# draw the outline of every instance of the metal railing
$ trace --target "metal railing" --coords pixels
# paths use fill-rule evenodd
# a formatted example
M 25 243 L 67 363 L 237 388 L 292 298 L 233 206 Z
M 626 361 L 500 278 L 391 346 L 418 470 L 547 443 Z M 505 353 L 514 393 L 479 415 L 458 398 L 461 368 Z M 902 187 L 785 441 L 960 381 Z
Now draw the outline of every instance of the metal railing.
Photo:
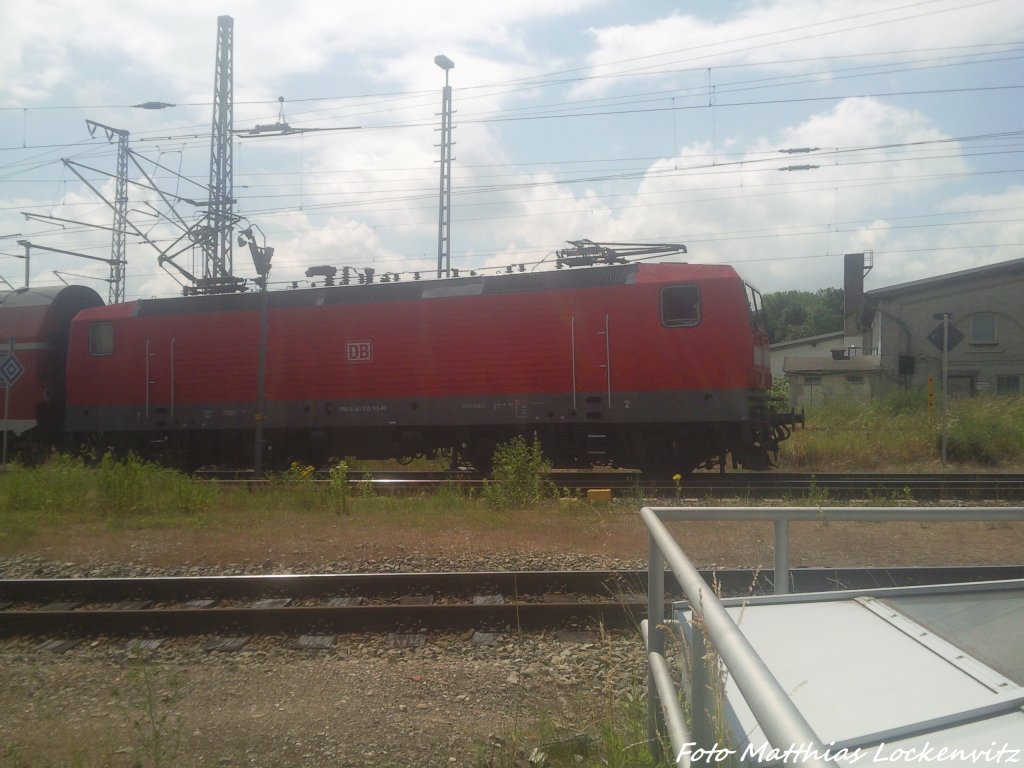
M 713 720 L 705 638 L 721 659 L 770 744 L 780 750 L 799 744 L 810 754 L 803 766 L 835 765 L 814 753 L 828 754 L 816 734 L 724 608 L 719 599 L 678 545 L 665 523 L 684 521 L 772 521 L 774 525 L 774 581 L 776 595 L 789 593 L 789 525 L 790 521 L 953 522 L 1024 521 L 1024 507 L 767 507 L 759 508 L 711 507 L 661 508 L 645 507 L 639 512 L 648 530 L 648 620 L 641 625 L 649 658 L 647 715 L 648 745 L 653 755 L 662 756 L 658 724 L 663 715 L 673 750 L 672 764 L 687 766 L 699 762 L 712 763 L 716 758 L 715 724 Z M 664 652 L 664 630 L 673 624 L 665 614 L 664 569 L 667 562 L 688 599 L 692 617 L 689 629 L 689 699 L 692 733 L 688 729 Z

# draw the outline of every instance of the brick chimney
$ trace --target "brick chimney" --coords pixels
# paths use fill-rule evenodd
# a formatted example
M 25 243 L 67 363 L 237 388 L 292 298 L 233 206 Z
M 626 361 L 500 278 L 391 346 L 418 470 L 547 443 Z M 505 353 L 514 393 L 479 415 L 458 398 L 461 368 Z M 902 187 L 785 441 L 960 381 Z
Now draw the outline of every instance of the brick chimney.
M 861 347 L 863 343 L 863 330 L 859 324 L 864 302 L 865 253 L 854 253 L 844 255 L 844 344 L 847 348 L 851 347 Z M 860 354 L 864 351 L 857 349 L 854 354 Z

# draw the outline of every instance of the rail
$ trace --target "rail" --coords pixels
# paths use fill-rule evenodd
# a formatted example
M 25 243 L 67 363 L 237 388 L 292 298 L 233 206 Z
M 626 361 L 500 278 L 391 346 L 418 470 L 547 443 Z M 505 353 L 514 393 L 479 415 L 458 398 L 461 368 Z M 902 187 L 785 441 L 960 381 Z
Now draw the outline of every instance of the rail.
M 633 471 L 556 470 L 548 477 L 557 487 L 577 489 L 610 488 L 615 496 L 623 499 L 644 497 L 646 505 L 669 504 L 671 499 L 717 497 L 774 498 L 808 496 L 819 503 L 838 504 L 849 498 L 895 498 L 911 501 L 972 499 L 975 504 L 1024 500 L 1024 473 L 973 474 L 967 473 L 902 474 L 888 473 L 808 473 L 704 472 L 691 474 L 678 483 L 666 473 L 652 475 Z M 441 486 L 467 489 L 482 486 L 485 480 L 479 474 L 468 470 L 446 471 L 366 471 L 350 470 L 348 476 L 349 487 L 362 491 L 371 488 L 375 494 L 403 494 Z M 273 485 L 271 481 L 255 479 L 252 470 L 220 470 L 204 469 L 196 473 L 201 479 L 242 486 L 252 490 Z M 330 483 L 327 471 L 313 475 L 315 482 Z
M 721 659 L 771 745 L 780 750 L 799 744 L 808 756 L 803 766 L 835 765 L 817 754 L 828 754 L 817 735 L 733 621 L 714 592 L 682 550 L 664 523 L 696 520 L 769 521 L 774 523 L 775 594 L 788 594 L 790 584 L 789 563 L 789 523 L 794 521 L 925 522 L 972 522 L 1024 521 L 1024 507 L 766 507 L 762 508 L 706 507 L 698 508 L 644 507 L 639 511 L 648 531 L 648 620 L 641 625 L 649 660 L 647 716 L 648 745 L 653 755 L 660 757 L 659 712 L 667 722 L 674 764 L 688 767 L 699 762 L 711 763 L 719 756 L 709 698 L 705 637 Z M 664 654 L 664 630 L 673 624 L 665 614 L 664 573 L 666 562 L 690 603 L 691 617 L 689 640 L 689 698 L 692 725 L 688 731 Z

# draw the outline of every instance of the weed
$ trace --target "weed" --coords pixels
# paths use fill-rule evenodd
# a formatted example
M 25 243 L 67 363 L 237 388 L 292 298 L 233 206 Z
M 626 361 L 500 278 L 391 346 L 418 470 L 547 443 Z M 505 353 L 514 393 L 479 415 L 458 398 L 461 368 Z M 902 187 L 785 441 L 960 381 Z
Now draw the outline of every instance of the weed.
M 808 428 L 795 431 L 782 447 L 783 463 L 801 469 L 834 469 L 855 468 L 865 471 L 896 466 L 913 467 L 934 462 L 940 455 L 941 427 L 922 392 L 902 392 L 866 403 L 837 399 L 810 408 L 807 417 Z M 951 400 L 948 426 L 947 457 L 949 461 L 990 466 L 1018 463 L 1024 460 L 1024 397 L 979 396 Z
M 175 677 L 166 683 L 167 689 L 161 690 L 152 666 L 144 661 L 138 660 L 128 679 L 135 687 L 131 700 L 124 703 L 128 720 L 132 727 L 136 744 L 136 750 L 146 761 L 147 768 L 166 768 L 175 764 L 181 745 L 182 717 L 167 707 L 177 698 L 181 682 Z
M 638 475 L 633 481 L 633 487 L 635 503 L 638 507 L 642 507 L 646 505 L 645 495 L 645 491 L 642 476 Z
M 916 500 L 909 486 L 904 488 L 892 491 L 889 496 L 889 501 L 892 505 L 899 506 L 912 505 L 916 503 Z
M 828 489 L 819 487 L 817 483 L 816 478 L 812 476 L 810 485 L 804 497 L 804 501 L 807 505 L 814 506 L 828 506 L 833 500 Z
M 952 461 L 973 462 L 983 465 L 994 466 L 1024 455 L 1024 398 L 996 398 L 986 397 L 960 400 L 955 403 L 955 416 L 948 425 L 947 458 Z M 936 433 L 936 450 L 941 451 L 941 433 Z
M 365 472 L 358 484 L 358 492 L 361 497 L 366 498 L 371 498 L 375 495 L 373 475 L 369 472 Z
M 560 509 L 569 509 L 585 503 L 585 496 L 583 491 L 579 489 L 565 488 L 557 489 L 557 498 Z
M 646 698 L 638 684 L 630 691 L 604 694 L 605 698 L 583 697 L 572 704 L 572 712 L 556 721 L 549 712 L 541 712 L 534 721 L 519 726 L 509 735 L 493 736 L 480 748 L 474 765 L 478 768 L 515 768 L 526 765 L 548 768 L 575 768 L 579 766 L 607 766 L 611 768 L 660 768 L 668 764 L 657 761 L 649 754 L 646 729 Z M 666 756 L 672 748 L 665 748 Z
M 281 483 L 292 485 L 309 484 L 314 483 L 315 467 L 308 465 L 304 465 L 293 461 L 287 469 L 277 475 L 276 480 Z
M 328 488 L 332 503 L 337 514 L 347 515 L 349 511 L 348 507 L 349 499 L 348 472 L 348 465 L 343 459 L 330 469 L 329 474 L 329 484 Z
M 324 504 L 324 496 L 316 486 L 315 477 L 315 467 L 293 461 L 287 469 L 271 476 L 270 481 L 271 498 L 276 504 L 280 504 L 282 500 L 287 499 L 290 504 L 303 510 L 313 510 L 321 508 Z
M 484 498 L 492 508 L 522 508 L 538 502 L 552 492 L 549 478 L 552 466 L 543 456 L 539 440 L 535 439 L 532 444 L 528 444 L 520 435 L 498 446 L 494 452 L 493 479 L 484 486 Z

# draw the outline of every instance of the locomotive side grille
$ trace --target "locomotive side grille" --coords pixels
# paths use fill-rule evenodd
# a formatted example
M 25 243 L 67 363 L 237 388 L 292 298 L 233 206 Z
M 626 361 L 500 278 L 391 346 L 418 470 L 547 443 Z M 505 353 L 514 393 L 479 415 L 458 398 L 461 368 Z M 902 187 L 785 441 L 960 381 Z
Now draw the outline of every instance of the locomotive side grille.
M 328 305 L 377 303 L 485 294 L 490 295 L 538 291 L 548 291 L 631 284 L 635 282 L 638 265 L 630 264 L 583 269 L 510 274 L 428 281 L 348 286 L 323 287 L 310 289 L 271 292 L 268 300 L 272 309 L 295 308 Z M 216 312 L 257 311 L 258 293 L 231 294 L 139 300 L 133 310 L 133 316 L 192 315 Z
M 495 276 L 484 280 L 484 294 L 491 294 L 532 291 L 568 289 L 628 284 L 635 280 L 637 265 L 625 265 L 590 269 L 529 273 Z

